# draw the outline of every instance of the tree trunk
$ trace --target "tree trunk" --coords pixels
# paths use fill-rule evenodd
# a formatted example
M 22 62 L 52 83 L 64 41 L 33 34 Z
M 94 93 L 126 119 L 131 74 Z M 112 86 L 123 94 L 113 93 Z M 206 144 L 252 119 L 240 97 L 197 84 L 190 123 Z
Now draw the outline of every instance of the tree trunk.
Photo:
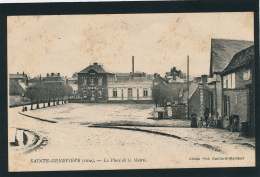
M 53 100 L 53 106 L 55 106 L 55 97 Z
M 33 102 L 31 100 L 31 110 L 33 110 Z
M 45 108 L 45 100 L 43 103 L 43 108 Z
M 62 97 L 62 105 L 63 103 L 63 95 Z
M 58 98 L 57 105 L 59 105 L 59 96 Z
M 37 109 L 39 109 L 39 99 L 37 97 Z
M 48 103 L 48 108 L 50 105 L 50 98 L 49 96 Z

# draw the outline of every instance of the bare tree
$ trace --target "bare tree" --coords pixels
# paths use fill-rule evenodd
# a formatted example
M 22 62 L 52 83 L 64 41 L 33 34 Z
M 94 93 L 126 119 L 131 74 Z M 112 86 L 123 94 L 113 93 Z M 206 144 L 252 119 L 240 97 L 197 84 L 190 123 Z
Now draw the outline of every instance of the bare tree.
M 37 87 L 34 85 L 30 86 L 26 89 L 26 95 L 31 101 L 31 111 L 33 109 L 33 105 L 35 98 L 36 100 L 37 94 Z

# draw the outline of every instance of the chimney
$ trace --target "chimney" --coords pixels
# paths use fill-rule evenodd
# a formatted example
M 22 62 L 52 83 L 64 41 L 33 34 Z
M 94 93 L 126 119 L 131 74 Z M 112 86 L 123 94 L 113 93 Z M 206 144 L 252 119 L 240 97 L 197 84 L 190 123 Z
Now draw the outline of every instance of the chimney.
M 134 79 L 134 56 L 132 56 L 132 79 Z
M 206 84 L 207 82 L 207 75 L 201 75 L 201 80 L 203 84 Z
M 60 76 L 60 73 L 59 73 L 56 75 Z
M 94 62 L 93 65 L 98 65 L 98 63 L 96 62 Z
M 54 75 L 54 73 L 51 73 L 52 78 Z

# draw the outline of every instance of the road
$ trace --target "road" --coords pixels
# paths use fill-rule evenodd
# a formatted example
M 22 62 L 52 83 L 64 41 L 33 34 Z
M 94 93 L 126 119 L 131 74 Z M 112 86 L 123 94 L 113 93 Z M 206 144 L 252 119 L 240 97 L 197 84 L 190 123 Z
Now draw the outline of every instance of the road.
M 213 148 L 202 143 L 187 140 L 173 134 L 168 134 L 167 130 L 173 130 L 184 131 L 188 128 L 165 127 L 154 129 L 154 128 L 135 126 L 119 126 L 92 127 L 90 126 L 111 123 L 119 123 L 123 121 L 132 122 L 141 122 L 144 124 L 152 124 L 153 120 L 146 118 L 151 116 L 152 105 L 139 105 L 130 107 L 126 105 L 94 105 L 68 104 L 54 107 L 31 111 L 25 113 L 48 120 L 54 120 L 58 123 L 47 122 L 24 116 L 18 113 L 21 109 L 20 107 L 9 109 L 9 125 L 10 131 L 20 128 L 27 130 L 32 134 L 36 134 L 40 137 L 38 143 L 30 147 L 9 147 L 9 167 L 10 171 L 37 171 L 70 170 L 127 169 L 174 168 L 209 167 L 234 166 L 252 166 L 254 163 L 254 151 L 245 156 L 237 153 L 233 154 Z M 244 160 L 218 160 L 227 157 L 244 157 Z M 159 134 L 160 130 L 163 130 L 167 132 Z M 10 141 L 14 138 L 9 134 Z

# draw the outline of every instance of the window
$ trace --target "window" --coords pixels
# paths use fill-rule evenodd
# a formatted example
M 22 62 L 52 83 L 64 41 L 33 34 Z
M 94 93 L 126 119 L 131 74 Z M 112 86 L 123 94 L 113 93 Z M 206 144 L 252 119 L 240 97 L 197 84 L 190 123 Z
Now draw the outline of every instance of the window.
M 100 78 L 102 77 L 98 78 L 98 85 L 102 85 L 102 78 Z
M 99 89 L 98 92 L 98 97 L 101 98 L 102 98 L 102 89 Z
M 117 97 L 117 89 L 115 87 L 113 90 L 113 97 Z
M 83 85 L 87 85 L 87 79 L 85 78 L 83 78 Z
M 128 88 L 128 97 L 132 97 L 133 95 L 133 93 L 131 92 L 133 92 L 132 89 L 133 88 Z
M 228 82 L 227 88 L 231 88 L 232 78 L 230 73 L 227 78 Z
M 87 89 L 85 88 L 83 88 L 83 98 L 87 98 Z
M 249 80 L 250 79 L 250 75 L 251 75 L 250 69 L 248 69 L 244 71 L 243 74 L 243 80 Z
M 95 90 L 93 89 L 91 89 L 91 97 L 95 97 Z
M 235 88 L 235 73 L 232 73 L 231 76 L 231 88 Z
M 232 89 L 235 88 L 235 73 L 231 73 L 233 74 L 229 74 L 223 77 L 223 88 L 228 88 Z
M 93 85 L 94 85 L 94 77 L 91 77 L 90 80 L 90 84 Z
M 148 97 L 148 90 L 149 89 L 145 88 L 143 90 L 143 95 L 144 97 Z

